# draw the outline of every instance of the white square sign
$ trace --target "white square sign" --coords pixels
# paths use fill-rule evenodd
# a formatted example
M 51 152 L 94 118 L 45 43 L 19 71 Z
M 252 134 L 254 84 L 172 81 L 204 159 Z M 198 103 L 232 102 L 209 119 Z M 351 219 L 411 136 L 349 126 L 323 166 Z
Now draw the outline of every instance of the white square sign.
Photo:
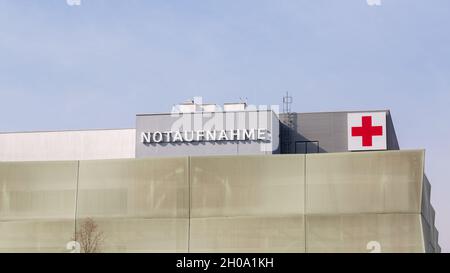
M 367 113 L 348 113 L 347 120 L 348 118 L 348 151 L 374 150 L 387 150 L 386 125 L 386 112 L 369 112 Z

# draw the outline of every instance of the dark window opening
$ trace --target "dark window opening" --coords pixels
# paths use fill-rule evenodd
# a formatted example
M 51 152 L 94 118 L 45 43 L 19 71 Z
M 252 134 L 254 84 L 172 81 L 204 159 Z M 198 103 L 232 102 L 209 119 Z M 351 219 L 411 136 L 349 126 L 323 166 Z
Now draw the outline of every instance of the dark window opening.
M 299 141 L 295 142 L 295 153 L 298 154 L 306 154 L 319 153 L 319 142 L 317 141 Z

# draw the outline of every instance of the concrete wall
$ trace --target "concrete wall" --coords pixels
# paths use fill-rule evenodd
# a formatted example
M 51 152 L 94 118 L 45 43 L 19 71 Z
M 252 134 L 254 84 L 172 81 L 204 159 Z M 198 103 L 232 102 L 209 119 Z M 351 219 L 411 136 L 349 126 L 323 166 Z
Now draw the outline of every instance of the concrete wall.
M 280 114 L 281 128 L 281 133 L 280 140 L 289 142 L 289 145 L 283 144 L 280 146 L 285 148 L 281 153 L 295 153 L 295 143 L 301 141 L 316 141 L 320 144 L 318 148 L 319 152 L 348 152 L 348 147 L 347 114 L 350 112 L 320 112 L 316 113 L 292 113 L 293 126 L 294 130 L 289 130 L 290 134 L 287 134 L 287 126 L 288 114 Z M 386 112 L 387 140 L 387 146 L 388 150 L 398 150 L 399 147 L 392 119 L 389 111 L 363 111 L 366 112 Z
M 95 130 L 73 131 L 9 133 L 0 133 L 0 161 L 42 161 L 73 160 L 109 159 L 118 158 L 135 158 L 135 129 L 119 129 L 117 130 Z

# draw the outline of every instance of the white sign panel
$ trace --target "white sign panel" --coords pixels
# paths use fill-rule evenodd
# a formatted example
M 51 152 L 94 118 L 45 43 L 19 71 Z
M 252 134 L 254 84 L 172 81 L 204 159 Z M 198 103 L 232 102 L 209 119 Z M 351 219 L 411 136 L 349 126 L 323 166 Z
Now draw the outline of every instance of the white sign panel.
M 370 112 L 368 113 L 348 113 L 348 150 L 351 151 L 376 150 L 387 150 L 386 125 L 386 112 Z

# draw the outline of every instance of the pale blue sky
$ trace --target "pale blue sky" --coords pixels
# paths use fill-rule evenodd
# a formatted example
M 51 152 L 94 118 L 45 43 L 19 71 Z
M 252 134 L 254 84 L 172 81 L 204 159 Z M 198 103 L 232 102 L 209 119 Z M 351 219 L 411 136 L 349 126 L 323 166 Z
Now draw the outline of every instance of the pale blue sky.
M 168 111 L 173 104 L 194 96 L 203 96 L 207 102 L 224 103 L 246 97 L 251 104 L 280 104 L 283 93 L 288 91 L 294 95 L 293 110 L 300 112 L 342 110 L 391 109 L 401 148 L 426 148 L 426 171 L 432 183 L 432 201 L 436 211 L 441 245 L 444 251 L 450 251 L 450 183 L 448 175 L 450 144 L 450 0 L 383 0 L 380 7 L 369 7 L 364 0 L 253 0 L 231 1 L 221 0 L 83 0 L 80 7 L 69 7 L 64 0 L 0 0 L 0 131 L 15 131 L 134 127 L 135 113 Z

